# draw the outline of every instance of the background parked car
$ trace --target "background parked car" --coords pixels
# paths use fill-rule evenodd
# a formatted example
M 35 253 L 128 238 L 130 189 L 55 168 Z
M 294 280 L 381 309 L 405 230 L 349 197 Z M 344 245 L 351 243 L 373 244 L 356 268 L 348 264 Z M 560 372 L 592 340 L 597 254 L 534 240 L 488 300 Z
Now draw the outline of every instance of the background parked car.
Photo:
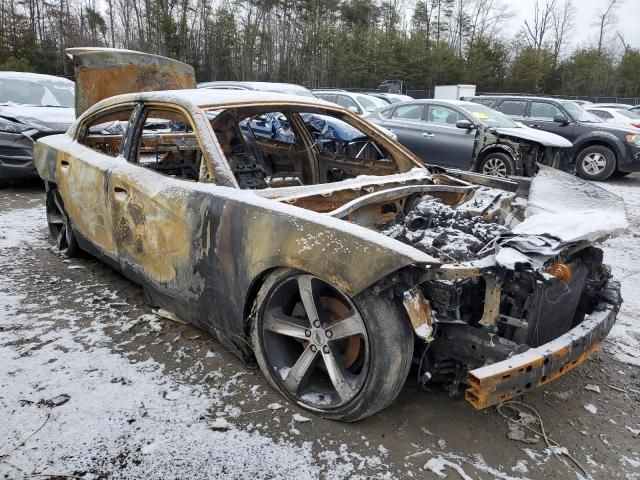
M 522 126 L 496 111 L 480 104 L 454 100 L 418 100 L 410 102 L 404 102 L 378 111 L 365 118 L 391 130 L 398 136 L 397 140 L 427 163 L 462 169 L 468 169 L 495 176 L 534 175 L 535 163 L 540 162 L 573 173 L 574 167 L 571 161 L 570 142 L 562 137 Z
M 606 122 L 617 125 L 634 127 L 640 129 L 640 113 L 629 110 L 614 108 L 600 107 L 595 104 L 584 109 Z
M 300 85 L 285 83 L 261 82 L 215 81 L 217 82 L 205 82 L 198 84 L 198 88 L 232 90 L 247 90 L 273 92 L 305 97 L 318 98 L 311 91 Z M 252 133 L 263 138 L 288 142 L 291 138 L 291 129 L 285 116 L 278 112 L 270 112 L 252 119 L 250 126 Z M 326 131 L 334 140 L 345 142 L 352 141 L 361 134 L 354 129 L 346 128 L 343 123 L 337 121 L 333 118 L 320 115 L 308 115 L 303 118 L 313 133 L 319 122 L 324 125 Z M 384 127 L 378 126 L 383 133 L 397 141 L 396 135 Z M 247 124 L 242 127 L 246 130 Z
M 0 72 L 0 179 L 30 178 L 38 176 L 32 161 L 34 144 L 37 139 L 47 135 L 66 132 L 75 119 L 74 106 L 74 83 L 66 79 L 53 76 L 19 72 Z
M 379 98 L 374 97 L 367 94 L 359 93 L 354 93 L 342 90 L 327 90 L 319 89 L 312 92 L 319 98 L 340 105 L 352 111 L 361 115 L 365 115 L 378 109 L 388 106 L 388 102 Z
M 368 92 L 366 94 L 374 97 L 379 98 L 390 104 L 398 103 L 400 102 L 413 100 L 413 97 L 408 96 L 408 95 L 392 93 Z
M 265 82 L 251 82 L 229 81 L 214 81 L 212 82 L 203 82 L 198 84 L 198 88 L 219 89 L 267 91 L 308 97 L 315 97 L 311 91 L 304 87 L 299 85 L 287 83 Z
M 633 107 L 633 105 L 620 103 L 597 103 L 592 105 L 601 108 L 612 108 L 625 109 L 629 109 Z
M 634 171 L 640 171 L 640 136 L 636 128 L 607 124 L 594 115 L 584 110 L 572 101 L 548 98 L 525 96 L 475 96 L 472 101 L 488 105 L 510 117 L 531 127 L 560 135 L 572 142 L 576 156 L 576 169 L 579 176 L 591 180 L 605 180 L 613 175 L 625 175 Z

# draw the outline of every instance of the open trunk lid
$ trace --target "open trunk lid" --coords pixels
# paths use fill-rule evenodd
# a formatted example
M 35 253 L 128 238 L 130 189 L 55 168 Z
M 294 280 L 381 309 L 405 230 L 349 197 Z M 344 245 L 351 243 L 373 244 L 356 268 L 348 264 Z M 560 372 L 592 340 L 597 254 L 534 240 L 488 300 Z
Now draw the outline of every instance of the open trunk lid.
M 196 88 L 195 72 L 192 66 L 176 60 L 156 55 L 127 50 L 91 47 L 67 48 L 66 53 L 74 60 L 76 87 L 75 103 L 77 116 L 99 101 L 119 94 L 149 91 L 168 90 Z

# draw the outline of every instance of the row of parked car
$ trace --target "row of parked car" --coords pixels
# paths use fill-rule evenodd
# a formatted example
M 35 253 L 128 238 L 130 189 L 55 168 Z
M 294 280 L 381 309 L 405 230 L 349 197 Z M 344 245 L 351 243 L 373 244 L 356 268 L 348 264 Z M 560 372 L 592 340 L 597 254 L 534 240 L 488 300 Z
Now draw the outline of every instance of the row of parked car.
M 202 88 L 263 90 L 317 97 L 342 106 L 382 127 L 426 163 L 501 176 L 532 176 L 537 162 L 568 171 L 590 180 L 605 180 L 613 176 L 623 176 L 640 169 L 640 116 L 637 112 L 640 106 L 608 104 L 579 104 L 569 100 L 522 96 L 478 96 L 465 101 L 447 100 L 415 100 L 405 95 L 377 93 L 357 93 L 334 89 L 309 90 L 296 85 L 261 82 L 211 82 L 198 85 Z
M 263 82 L 207 82 L 199 84 L 199 88 L 230 90 L 270 91 L 306 97 L 316 97 L 342 106 L 374 123 L 428 164 L 473 171 L 496 176 L 532 176 L 538 162 L 570 172 L 590 180 L 603 180 L 640 170 L 640 106 L 616 104 L 594 104 L 547 98 L 520 96 L 478 96 L 465 101 L 445 100 L 415 100 L 405 95 L 385 93 L 357 93 L 334 89 L 309 90 L 294 84 Z M 73 82 L 58 77 L 25 73 L 3 72 L 0 76 L 0 178 L 12 178 L 37 175 L 31 161 L 33 144 L 39 137 L 66 131 L 75 118 L 74 107 Z M 286 137 L 287 125 L 273 116 L 263 118 L 256 130 L 275 139 Z M 335 131 L 345 130 L 335 124 Z

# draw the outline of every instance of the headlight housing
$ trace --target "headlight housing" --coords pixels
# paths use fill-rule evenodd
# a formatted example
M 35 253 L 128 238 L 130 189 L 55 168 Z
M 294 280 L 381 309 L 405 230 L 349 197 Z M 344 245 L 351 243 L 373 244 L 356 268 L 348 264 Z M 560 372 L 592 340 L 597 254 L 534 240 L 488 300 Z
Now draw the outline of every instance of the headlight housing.
M 631 134 L 626 136 L 626 140 L 627 142 L 639 147 L 640 147 L 640 135 L 636 134 Z
M 29 130 L 34 128 L 20 123 L 8 120 L 9 119 L 0 118 L 0 132 L 15 133 L 20 133 Z

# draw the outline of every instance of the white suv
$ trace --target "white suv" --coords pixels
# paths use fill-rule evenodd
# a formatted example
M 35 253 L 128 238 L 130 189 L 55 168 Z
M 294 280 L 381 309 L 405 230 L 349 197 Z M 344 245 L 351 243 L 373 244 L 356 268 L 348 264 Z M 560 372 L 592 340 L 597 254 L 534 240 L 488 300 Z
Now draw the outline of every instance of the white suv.
M 318 90 L 313 90 L 314 95 L 323 100 L 338 104 L 360 115 L 365 115 L 389 105 L 384 100 L 366 94 L 350 92 L 343 90 L 336 90 L 332 89 L 324 90 L 320 89 Z

